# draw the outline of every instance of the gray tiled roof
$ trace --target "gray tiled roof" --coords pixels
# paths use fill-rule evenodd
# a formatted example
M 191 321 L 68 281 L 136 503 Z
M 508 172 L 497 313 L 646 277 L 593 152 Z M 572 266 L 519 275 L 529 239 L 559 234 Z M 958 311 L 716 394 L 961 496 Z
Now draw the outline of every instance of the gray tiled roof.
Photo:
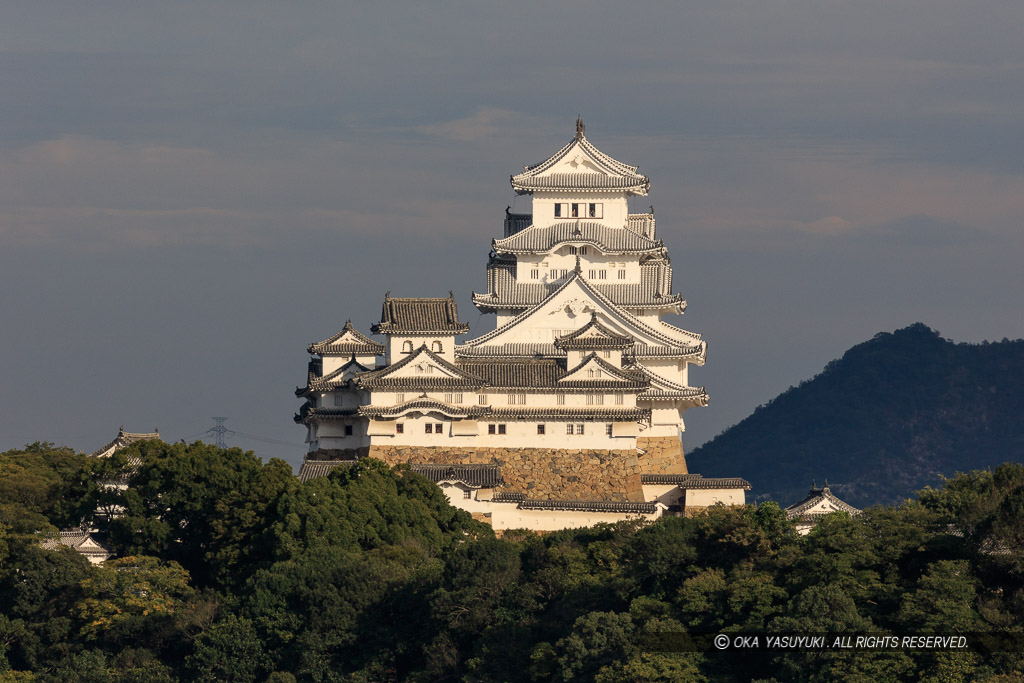
M 649 182 L 645 176 L 623 177 L 609 176 L 593 173 L 555 173 L 542 177 L 522 178 L 514 175 L 512 182 L 513 188 L 522 193 L 543 190 L 586 190 L 609 191 L 636 191 L 645 195 L 649 188 Z
M 420 397 L 396 405 L 382 406 L 362 406 L 358 409 L 360 415 L 371 417 L 396 417 L 412 411 L 425 412 L 437 412 L 452 417 L 477 417 L 490 413 L 490 408 L 486 406 L 471 405 L 467 406 L 449 404 L 433 399 Z
M 637 173 L 637 167 L 625 164 L 598 150 L 584 135 L 582 123 L 578 121 L 576 134 L 572 140 L 543 162 L 525 168 L 523 172 L 511 177 L 511 185 L 518 193 L 527 193 L 541 189 L 590 189 L 627 190 L 634 194 L 644 195 L 648 192 L 650 184 L 647 177 Z M 539 178 L 562 159 L 579 154 L 596 165 L 600 172 L 550 174 Z
M 492 488 L 504 484 L 498 465 L 480 464 L 425 464 L 413 463 L 409 465 L 412 471 L 422 475 L 437 483 L 448 481 L 460 482 L 472 488 Z
M 456 303 L 452 294 L 445 298 L 393 298 L 387 292 L 382 309 L 381 321 L 370 328 L 373 333 L 392 334 L 398 333 L 421 334 L 439 333 L 446 334 L 462 334 L 469 330 L 468 324 L 459 321 Z
M 300 407 L 300 411 L 293 418 L 296 423 L 303 424 L 308 424 L 314 421 L 322 421 L 339 420 L 353 417 L 358 414 L 358 408 L 331 408 L 327 407 L 315 408 L 307 401 Z
M 534 389 L 570 391 L 575 390 L 642 390 L 648 386 L 647 380 L 634 373 L 624 373 L 598 358 L 612 379 L 594 379 L 561 381 L 568 373 L 560 362 L 554 359 L 527 359 L 514 361 L 475 359 L 470 360 L 460 359 L 457 365 L 464 371 L 482 379 L 486 387 L 496 389 Z
M 498 503 L 518 503 L 525 500 L 525 494 L 521 492 L 495 492 L 491 498 L 491 502 Z
M 315 478 L 326 477 L 335 467 L 348 467 L 353 465 L 359 461 L 355 460 L 308 460 L 303 462 L 298 477 L 301 482 L 305 482 Z
M 366 354 L 382 355 L 386 352 L 383 344 L 372 340 L 359 332 L 352 326 L 351 321 L 347 321 L 342 329 L 334 335 L 320 342 L 310 344 L 306 349 L 310 354 L 331 355 Z M 338 341 L 347 335 L 349 338 L 344 341 Z
M 636 514 L 654 514 L 657 510 L 657 503 L 649 502 L 590 501 L 558 500 L 536 500 L 528 499 L 519 503 L 518 508 L 526 510 L 547 510 L 597 512 Z
M 624 227 L 613 228 L 599 222 L 578 220 L 566 220 L 546 227 L 532 226 L 507 238 L 492 240 L 494 251 L 515 254 L 532 254 L 545 253 L 562 244 L 577 244 L 594 246 L 601 252 L 614 254 L 627 253 L 665 253 L 663 242 L 651 240 Z
M 741 488 L 745 490 L 750 490 L 751 486 L 749 482 L 741 478 L 715 478 L 711 477 L 705 478 L 698 474 L 643 474 L 641 478 L 643 484 L 676 484 L 682 489 L 722 489 Z
M 108 457 L 117 451 L 127 447 L 132 444 L 139 441 L 154 440 L 160 440 L 160 434 L 158 429 L 150 433 L 133 433 L 124 431 L 123 426 L 119 430 L 117 437 L 113 440 L 90 454 L 91 457 Z
M 680 313 L 686 308 L 686 303 L 678 293 L 672 294 L 672 270 L 667 258 L 649 257 L 640 267 L 641 274 L 640 281 L 623 284 L 603 284 L 598 279 L 589 283 L 615 304 L 627 308 L 671 308 Z M 548 294 L 560 286 L 561 280 L 551 282 L 519 281 L 516 277 L 516 259 L 497 256 L 488 262 L 487 279 L 488 293 L 473 294 L 473 302 L 479 308 L 525 309 L 540 303 Z
M 466 345 L 456 346 L 456 359 L 469 358 L 566 358 L 566 352 L 555 347 L 553 343 L 511 343 L 513 344 L 472 346 Z M 628 353 L 629 358 L 665 357 L 674 358 L 689 358 L 700 359 L 705 355 L 706 345 L 682 346 L 651 346 L 637 343 Z

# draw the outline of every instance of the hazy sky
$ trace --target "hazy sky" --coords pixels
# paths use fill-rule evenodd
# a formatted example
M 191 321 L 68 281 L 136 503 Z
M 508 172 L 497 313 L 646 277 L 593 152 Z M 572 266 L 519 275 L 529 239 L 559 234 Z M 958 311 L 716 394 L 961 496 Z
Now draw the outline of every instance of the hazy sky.
M 225 415 L 228 427 L 266 440 L 236 437 L 228 443 L 299 462 L 304 430 L 292 422 L 306 365 L 305 345 L 338 331 L 348 317 L 367 333 L 387 289 L 397 296 L 443 296 L 452 288 L 474 336 L 494 326 L 470 305 L 470 292 L 484 290 L 486 256 L 507 204 L 526 209 L 509 187 L 508 175 L 545 158 L 571 137 L 579 113 L 594 144 L 651 177 L 651 202 L 689 310 L 677 323 L 709 341 L 708 364 L 689 375 L 711 393 L 711 407 L 687 412 L 686 448 L 693 448 L 874 333 L 922 321 L 957 341 L 1024 337 L 1024 134 L 1024 2 L 929 0 L 501 3 L 457 2 L 49 2 L 6 0 L 0 14 L 0 450 L 43 439 L 93 451 L 124 428 L 160 431 L 169 440 L 194 437 Z

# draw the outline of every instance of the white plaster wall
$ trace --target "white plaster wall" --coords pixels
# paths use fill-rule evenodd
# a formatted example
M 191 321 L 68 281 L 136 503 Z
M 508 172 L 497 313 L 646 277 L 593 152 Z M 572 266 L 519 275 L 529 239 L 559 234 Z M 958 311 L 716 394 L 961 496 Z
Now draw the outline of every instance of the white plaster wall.
M 594 202 L 602 203 L 603 218 L 599 221 L 613 227 L 625 227 L 628 213 L 627 195 L 623 193 L 588 193 L 584 192 L 570 193 L 536 192 L 533 195 L 532 205 L 533 221 L 535 225 L 546 226 L 563 220 L 568 221 L 577 219 L 569 218 L 554 218 L 554 203 Z M 566 169 L 556 172 L 577 172 Z M 583 217 L 583 220 L 596 220 Z
M 642 489 L 645 502 L 660 502 L 668 506 L 681 504 L 681 500 L 684 496 L 683 492 L 676 484 L 643 484 Z
M 442 350 L 438 355 L 449 362 L 454 363 L 454 356 L 455 336 L 416 336 L 388 335 L 385 343 L 388 352 L 387 361 L 389 365 L 400 361 L 412 354 L 401 351 L 406 341 L 411 342 L 413 352 L 425 344 L 428 349 L 433 350 L 433 342 L 441 342 Z
M 494 503 L 491 507 L 493 528 L 497 530 L 524 529 L 539 531 L 552 531 L 561 529 L 589 527 L 599 523 L 613 523 L 630 519 L 642 519 L 650 522 L 660 517 L 660 510 L 652 514 L 637 514 L 542 510 L 519 510 L 515 504 L 505 503 Z
M 686 489 L 685 505 L 688 506 L 708 507 L 720 503 L 724 505 L 741 505 L 745 504 L 745 491 L 740 488 L 734 489 Z
M 447 497 L 450 504 L 454 507 L 465 510 L 471 513 L 486 513 L 491 511 L 492 503 L 488 500 L 477 500 L 480 490 L 471 488 L 462 483 L 446 482 L 440 482 L 439 485 L 442 491 Z M 470 497 L 466 499 L 465 494 L 466 490 L 470 492 Z M 492 488 L 485 491 L 491 492 Z
M 335 371 L 350 361 L 352 357 L 351 355 L 322 355 L 323 374 L 325 376 Z M 356 354 L 356 361 L 365 367 L 372 369 L 376 364 L 376 356 L 369 354 Z

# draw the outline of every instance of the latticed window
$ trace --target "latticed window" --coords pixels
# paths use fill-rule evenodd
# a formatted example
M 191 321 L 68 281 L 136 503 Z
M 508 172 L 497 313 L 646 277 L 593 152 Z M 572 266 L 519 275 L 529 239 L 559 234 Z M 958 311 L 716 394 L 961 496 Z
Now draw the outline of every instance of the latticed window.
M 613 434 L 613 424 L 609 423 L 607 424 L 606 425 L 606 436 L 611 437 Z
M 598 273 L 598 279 L 602 280 L 607 279 L 607 270 L 599 270 Z
M 566 432 L 569 436 L 574 434 L 574 425 L 570 423 L 571 424 L 567 424 L 566 428 Z
M 444 393 L 444 401 L 449 404 L 453 403 L 454 399 L 454 394 L 450 393 L 446 393 L 445 395 Z
M 531 279 L 539 279 L 539 269 L 533 269 L 530 271 L 530 275 Z
M 622 280 L 626 279 L 626 271 L 625 269 L 621 269 L 619 270 L 618 271 L 618 279 Z
M 506 434 L 506 424 L 498 424 L 498 435 L 502 435 Z
M 540 435 L 544 435 L 545 433 L 545 425 L 543 424 L 538 424 L 537 427 L 537 434 Z
M 485 394 L 479 394 L 478 397 L 478 404 L 481 405 L 486 405 L 487 403 L 487 398 Z
M 454 403 L 459 404 L 463 403 L 463 394 L 461 393 L 457 393 L 454 397 Z
M 624 404 L 624 395 L 621 393 L 616 393 L 615 396 L 615 404 L 620 405 Z
M 587 253 L 587 247 L 585 246 L 580 246 L 578 252 L 581 255 L 586 255 Z
M 566 398 L 564 393 L 558 393 L 556 396 L 556 404 L 559 405 L 564 405 L 565 403 L 565 398 Z
M 442 434 L 443 432 L 443 424 L 441 423 L 435 423 L 435 433 L 438 434 Z
M 425 433 L 430 434 L 433 432 L 433 426 L 430 422 L 425 425 Z
M 578 423 L 576 426 L 576 434 L 581 435 L 585 434 L 584 433 L 584 424 Z
M 488 424 L 488 434 L 492 435 L 497 433 L 496 432 L 496 425 L 494 424 Z
M 604 397 L 603 394 L 587 394 L 586 399 L 586 403 L 589 405 L 603 405 L 604 401 Z
M 405 401 L 405 394 L 403 393 L 397 393 L 395 399 L 397 403 L 401 403 Z
M 463 498 L 466 499 L 471 499 L 472 495 L 472 491 L 467 489 L 463 491 Z
M 507 403 L 510 405 L 521 405 L 525 404 L 525 394 L 507 394 Z
M 334 404 L 335 406 L 339 406 L 343 405 L 343 395 L 339 394 L 334 394 Z
M 402 423 L 397 423 L 396 426 L 396 433 L 400 434 L 404 433 L 404 424 Z

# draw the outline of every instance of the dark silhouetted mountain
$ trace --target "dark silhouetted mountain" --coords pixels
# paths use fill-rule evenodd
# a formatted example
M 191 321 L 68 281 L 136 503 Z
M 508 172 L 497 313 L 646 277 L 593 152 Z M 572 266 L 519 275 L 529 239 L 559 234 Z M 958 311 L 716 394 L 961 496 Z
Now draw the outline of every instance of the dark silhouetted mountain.
M 856 506 L 898 502 L 924 486 L 940 484 L 942 476 L 996 466 L 1007 461 L 1020 462 L 1024 456 L 1024 340 L 971 344 L 948 341 L 922 323 L 890 333 L 881 333 L 847 351 L 840 360 L 831 361 L 819 375 L 790 389 L 688 455 L 689 470 L 707 475 L 743 476 L 753 484 L 753 500 L 774 500 L 785 506 L 802 498 L 815 478 L 820 486 L 827 477 L 834 494 Z

